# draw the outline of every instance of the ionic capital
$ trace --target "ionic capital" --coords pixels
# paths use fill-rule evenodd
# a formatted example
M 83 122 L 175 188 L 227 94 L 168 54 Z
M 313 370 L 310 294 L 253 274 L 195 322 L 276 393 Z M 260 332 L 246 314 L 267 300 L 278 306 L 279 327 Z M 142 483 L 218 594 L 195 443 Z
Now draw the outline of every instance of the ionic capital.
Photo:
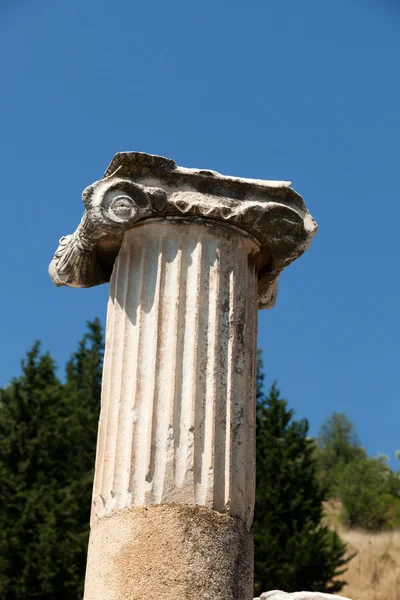
M 259 308 L 270 308 L 275 304 L 278 277 L 281 271 L 307 249 L 317 229 L 317 225 L 307 210 L 302 197 L 293 190 L 288 182 L 255 180 L 224 176 L 214 171 L 178 167 L 172 159 L 136 152 L 120 152 L 113 158 L 102 179 L 94 183 L 83 191 L 85 211 L 76 233 L 63 237 L 48 270 L 55 284 L 73 287 L 88 287 L 108 282 L 125 233 L 139 222 L 149 218 L 176 219 L 195 220 L 210 219 L 240 228 L 255 237 L 260 243 L 258 297 Z

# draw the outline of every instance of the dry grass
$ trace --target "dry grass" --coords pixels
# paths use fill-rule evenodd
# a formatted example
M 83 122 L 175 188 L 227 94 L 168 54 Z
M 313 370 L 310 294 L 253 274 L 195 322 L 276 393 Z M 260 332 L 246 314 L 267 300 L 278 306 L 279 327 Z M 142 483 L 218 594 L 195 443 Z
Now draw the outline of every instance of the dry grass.
M 361 531 L 351 531 L 339 530 L 339 533 L 344 541 L 348 543 L 349 549 L 358 551 L 357 556 L 353 558 L 344 577 L 348 584 L 340 593 L 354 600 L 400 600 L 400 531 L 387 532 L 372 534 Z
M 338 525 L 338 517 L 340 513 L 340 503 L 331 503 L 326 507 L 327 519 L 332 526 L 336 528 L 340 536 L 348 545 L 349 551 L 358 553 L 349 564 L 348 569 L 343 577 L 348 583 L 339 594 L 354 600 L 400 600 L 400 531 L 377 533 L 368 533 L 364 531 L 348 530 Z

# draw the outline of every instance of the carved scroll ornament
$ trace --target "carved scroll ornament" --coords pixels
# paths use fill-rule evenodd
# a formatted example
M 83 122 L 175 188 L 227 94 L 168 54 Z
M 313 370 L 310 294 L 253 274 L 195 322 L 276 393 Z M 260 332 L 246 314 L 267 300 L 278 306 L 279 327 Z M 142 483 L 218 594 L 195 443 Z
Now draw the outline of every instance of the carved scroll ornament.
M 49 268 L 49 273 L 56 286 L 65 285 L 72 287 L 88 287 L 108 282 L 125 232 L 133 228 L 138 221 L 151 218 L 201 220 L 210 224 L 214 221 L 238 227 L 258 239 L 261 244 L 259 272 L 259 308 L 271 308 L 275 302 L 277 291 L 277 282 L 280 272 L 306 250 L 317 230 L 317 225 L 306 208 L 303 199 L 291 188 L 289 183 L 227 177 L 213 171 L 190 169 L 179 167 L 171 159 L 135 152 L 121 152 L 114 157 L 103 178 L 84 190 L 83 197 L 85 211 L 76 232 L 62 238 Z

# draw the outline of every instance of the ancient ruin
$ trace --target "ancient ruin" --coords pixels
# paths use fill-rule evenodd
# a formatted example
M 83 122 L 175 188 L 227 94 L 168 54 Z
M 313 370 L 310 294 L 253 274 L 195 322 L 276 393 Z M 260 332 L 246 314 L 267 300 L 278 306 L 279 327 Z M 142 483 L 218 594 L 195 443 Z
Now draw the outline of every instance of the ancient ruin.
M 155 598 L 166 600 L 250 600 L 253 596 L 253 554 L 251 533 L 255 483 L 255 397 L 257 310 L 274 306 L 279 273 L 306 250 L 317 229 L 301 198 L 287 183 L 227 177 L 212 171 L 178 167 L 171 159 L 135 152 L 117 153 L 102 178 L 83 191 L 84 213 L 76 232 L 61 239 L 49 270 L 55 285 L 87 287 L 110 281 L 103 382 L 85 592 L 85 600 L 119 600 Z

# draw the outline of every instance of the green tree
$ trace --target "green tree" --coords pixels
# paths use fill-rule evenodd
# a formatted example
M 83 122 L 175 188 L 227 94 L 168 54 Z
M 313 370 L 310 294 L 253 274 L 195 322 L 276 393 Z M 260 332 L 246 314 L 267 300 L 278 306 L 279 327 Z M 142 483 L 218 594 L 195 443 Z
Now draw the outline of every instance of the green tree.
M 77 350 L 71 357 L 66 366 L 66 378 L 65 391 L 71 407 L 71 412 L 75 418 L 75 426 L 80 430 L 76 432 L 77 450 L 75 457 L 76 463 L 75 467 L 82 473 L 86 474 L 87 480 L 86 485 L 88 486 L 85 498 L 89 498 L 89 503 L 86 503 L 86 510 L 90 509 L 90 499 L 94 468 L 97 433 L 100 406 L 104 344 L 103 330 L 98 318 L 93 321 L 87 323 L 87 330 L 79 344 Z
M 360 443 L 354 424 L 348 418 L 344 413 L 334 412 L 321 427 L 317 441 L 316 455 L 318 460 L 318 468 L 321 480 L 326 486 L 330 494 L 334 495 L 337 491 L 335 487 L 343 468 L 351 462 L 366 459 L 366 454 Z
M 79 600 L 82 594 L 88 535 L 88 527 L 97 424 L 100 400 L 100 388 L 103 348 L 102 334 L 99 321 L 88 324 L 88 331 L 68 365 L 66 383 L 62 384 L 56 376 L 54 362 L 48 354 L 41 353 L 39 343 L 34 345 L 22 365 L 22 374 L 0 392 L 0 598 L 4 600 L 41 599 Z
M 384 457 L 377 458 L 367 458 L 349 463 L 341 470 L 337 486 L 338 495 L 343 503 L 343 520 L 346 525 L 353 528 L 361 528 L 371 530 L 389 529 L 400 524 L 400 504 L 398 486 L 398 477 L 393 473 Z
M 321 525 L 324 495 L 318 481 L 314 442 L 308 438 L 308 424 L 306 420 L 297 421 L 274 383 L 267 397 L 262 394 L 262 372 L 259 362 L 257 405 L 257 458 L 256 473 L 257 477 L 255 515 L 253 528 L 255 545 L 255 594 L 270 589 L 281 589 L 288 592 L 304 589 L 328 592 L 340 591 L 345 583 L 337 578 L 343 574 L 350 557 L 346 557 L 346 548 L 336 533 Z
M 39 344 L 35 344 L 22 365 L 22 375 L 0 392 L 1 417 L 0 422 L 0 488 L 2 494 L 0 512 L 0 528 L 2 532 L 2 555 L 0 581 L 0 597 L 9 599 L 30 598 L 34 592 L 42 591 L 42 598 L 50 598 L 49 592 L 57 575 L 57 542 L 54 538 L 54 519 L 62 501 L 65 484 L 64 475 L 68 468 L 69 445 L 67 440 L 68 420 L 69 415 L 61 384 L 55 374 L 54 364 L 49 354 L 41 354 Z M 47 550 L 43 555 L 43 545 Z
M 95 458 L 98 423 L 100 407 L 104 343 L 103 331 L 99 319 L 87 323 L 87 330 L 79 344 L 77 351 L 73 354 L 66 367 L 66 381 L 64 389 L 71 415 L 71 435 L 69 440 L 71 452 L 70 460 L 69 493 L 73 501 L 73 512 L 69 517 L 74 524 L 71 535 L 73 541 L 71 545 L 69 559 L 71 567 L 76 570 L 76 576 L 70 579 L 73 600 L 83 597 L 83 589 L 89 533 L 89 525 Z

